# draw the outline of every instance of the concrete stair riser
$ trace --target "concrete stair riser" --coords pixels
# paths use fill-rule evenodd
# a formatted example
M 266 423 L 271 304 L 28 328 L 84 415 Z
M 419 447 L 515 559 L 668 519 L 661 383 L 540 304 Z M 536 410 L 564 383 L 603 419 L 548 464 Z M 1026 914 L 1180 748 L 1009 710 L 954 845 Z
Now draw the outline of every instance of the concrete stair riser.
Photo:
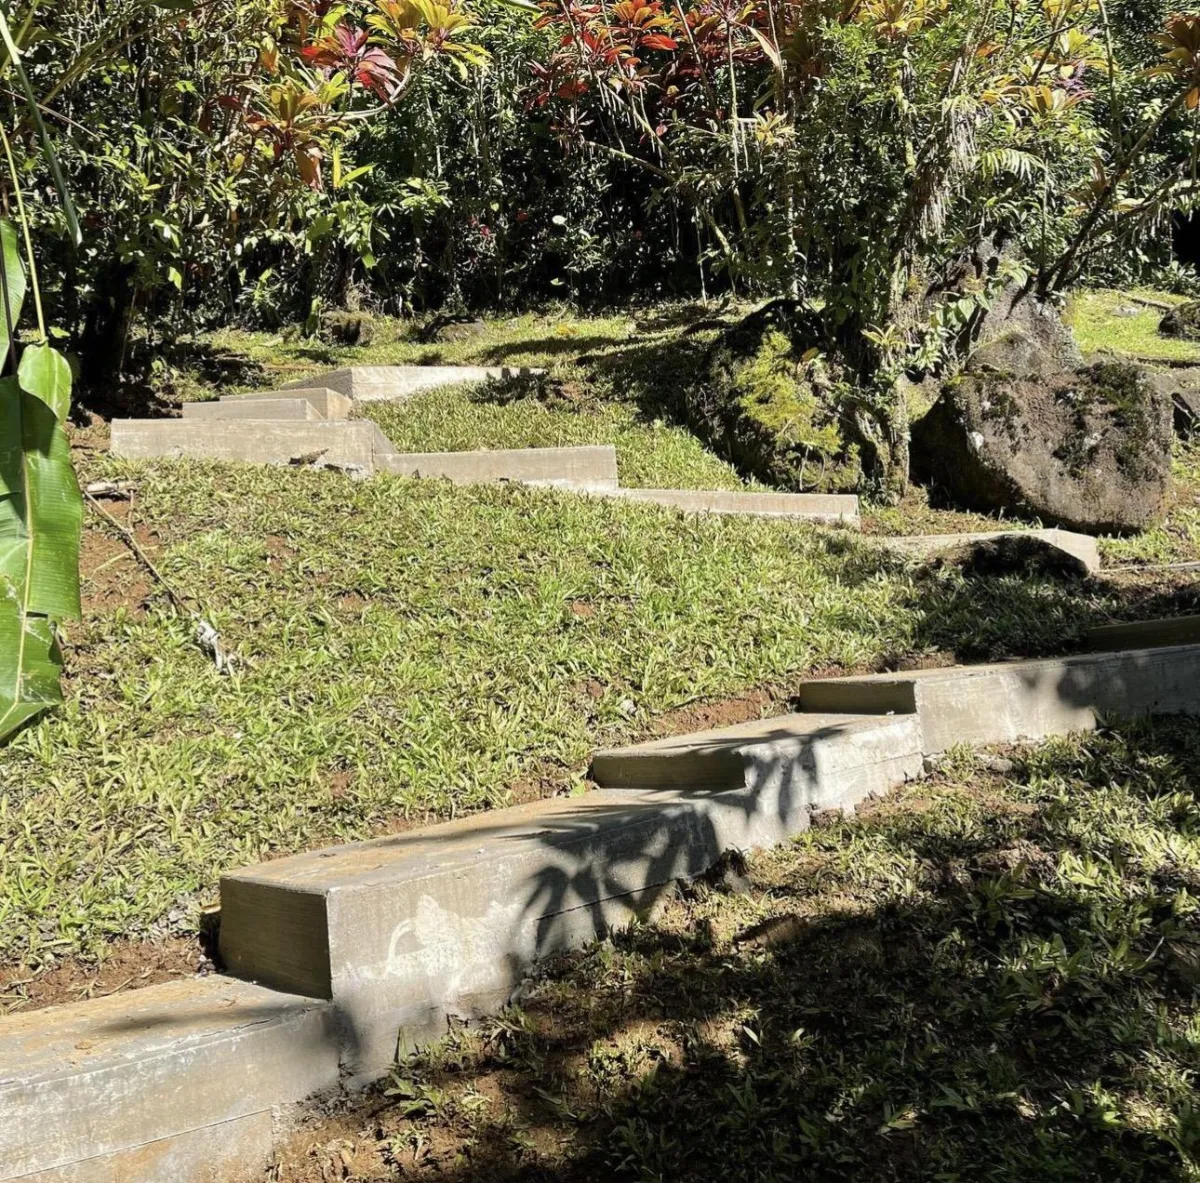
M 1200 644 L 1200 615 L 1116 624 L 1091 629 L 1087 635 L 1089 648 L 1102 651 L 1126 648 L 1145 648 Z
M 822 524 L 839 525 L 857 529 L 859 523 L 859 504 L 857 496 L 848 495 L 768 493 L 725 491 L 614 488 L 603 493 L 604 496 L 625 500 L 657 504 L 684 512 L 722 515 L 791 518 Z
M 1002 531 L 940 535 L 920 535 L 900 537 L 879 537 L 872 539 L 883 546 L 917 556 L 929 556 L 958 547 L 1010 537 L 1033 537 L 1058 548 L 1080 560 L 1091 574 L 1098 572 L 1102 566 L 1097 539 L 1091 536 L 1059 529 L 1021 531 Z
M 285 465 L 299 458 L 320 454 L 321 462 L 356 467 L 369 474 L 373 469 L 375 425 L 362 422 L 331 421 L 209 420 L 162 419 L 158 420 L 114 420 L 111 427 L 111 449 L 114 455 L 128 459 L 179 458 L 250 462 Z
M 313 388 L 305 386 L 289 388 L 285 391 L 259 392 L 237 395 L 222 395 L 219 402 L 236 406 L 245 403 L 275 400 L 285 397 L 303 398 L 311 404 L 321 418 L 332 420 L 348 419 L 352 416 L 354 409 L 353 399 L 326 388 Z
M 449 366 L 356 366 L 338 369 L 310 378 L 286 384 L 282 390 L 312 386 L 329 388 L 357 402 L 388 401 L 403 401 L 420 392 L 458 383 L 498 380 L 538 374 L 543 371 L 511 367 Z
M 1135 650 L 1002 664 L 809 682 L 801 687 L 797 698 L 803 710 L 877 714 L 918 714 L 927 755 L 942 752 L 958 743 L 979 744 L 1015 742 L 1095 728 L 1098 719 L 1107 716 L 1133 717 L 1151 714 L 1200 714 L 1200 646 L 1181 646 L 1161 649 Z
M 448 479 L 455 483 L 481 483 L 503 480 L 527 484 L 557 487 L 578 491 L 592 491 L 615 488 L 618 480 L 616 450 L 610 445 L 601 446 L 482 451 L 455 453 L 396 453 L 389 450 L 376 453 L 377 470 L 401 476 Z
M 256 399 L 244 402 L 234 402 L 225 400 L 184 404 L 181 412 L 183 421 L 236 420 L 292 420 L 319 421 L 325 418 L 309 399 Z

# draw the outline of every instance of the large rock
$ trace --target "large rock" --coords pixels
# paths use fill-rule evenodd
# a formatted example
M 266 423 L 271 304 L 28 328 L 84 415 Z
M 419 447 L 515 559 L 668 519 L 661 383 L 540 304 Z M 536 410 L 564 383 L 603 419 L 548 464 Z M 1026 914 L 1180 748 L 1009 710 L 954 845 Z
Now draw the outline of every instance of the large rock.
M 756 311 L 722 336 L 709 352 L 700 384 L 687 392 L 689 417 L 694 428 L 744 471 L 781 488 L 798 491 L 836 492 L 857 488 L 862 476 L 858 448 L 844 436 L 836 391 L 836 378 L 819 351 L 820 327 L 814 315 L 795 301 L 778 300 Z
M 1084 360 L 1073 334 L 1055 306 L 1040 300 L 1013 282 L 1001 291 L 976 328 L 976 347 L 972 358 L 987 356 L 992 366 L 1019 374 L 1036 373 L 1047 376 L 1051 373 L 1075 369 L 1083 365 Z
M 1174 409 L 1174 423 L 1176 434 L 1184 438 L 1190 438 L 1200 432 L 1200 367 L 1182 367 L 1171 370 L 1148 371 L 1148 379 L 1172 401 Z
M 957 503 L 987 512 L 1019 510 L 1053 524 L 1092 533 L 1127 532 L 1143 528 L 1159 513 L 1168 489 L 1172 440 L 1172 401 L 1139 367 L 1113 361 L 1055 373 L 1018 375 L 991 364 L 995 357 L 985 355 L 947 385 L 940 400 L 913 429 L 914 475 L 945 489 Z
M 1166 313 L 1160 321 L 1159 331 L 1162 335 L 1182 338 L 1190 340 L 1200 340 L 1200 300 L 1192 300 L 1177 306 Z

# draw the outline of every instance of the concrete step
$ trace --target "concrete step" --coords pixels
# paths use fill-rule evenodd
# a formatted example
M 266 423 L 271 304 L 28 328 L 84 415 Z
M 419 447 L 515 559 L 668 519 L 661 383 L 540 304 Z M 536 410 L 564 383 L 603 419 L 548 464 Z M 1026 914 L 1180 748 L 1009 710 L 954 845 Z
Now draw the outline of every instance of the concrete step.
M 615 489 L 617 485 L 617 461 L 615 449 L 609 445 L 600 446 L 437 453 L 397 453 L 392 450 L 377 452 L 375 459 L 377 470 L 397 475 L 448 479 L 455 483 L 476 483 L 503 480 L 538 485 L 553 486 L 582 491 L 597 491 Z
M 338 1043 L 331 1007 L 308 998 L 289 996 L 229 978 L 215 976 L 174 982 L 88 1001 L 0 1018 L 0 1180 L 35 1179 L 42 1183 L 174 1183 L 247 1177 L 267 1167 L 273 1144 L 273 1109 L 338 1085 Z
M 653 503 L 691 513 L 792 518 L 828 524 L 838 524 L 856 528 L 859 523 L 858 497 L 850 495 L 806 494 L 617 488 L 605 491 L 603 495 L 626 500 Z
M 183 404 L 182 417 L 184 421 L 237 420 L 296 420 L 319 421 L 325 418 L 309 400 L 302 398 L 290 399 L 278 397 L 271 399 L 254 399 L 246 401 L 220 400 Z
M 1094 650 L 1118 650 L 1124 648 L 1151 648 L 1168 646 L 1200 644 L 1200 615 L 1112 624 L 1095 628 L 1087 633 L 1088 646 Z
M 926 754 L 942 752 L 958 743 L 989 744 L 1039 738 L 1093 728 L 1102 717 L 1134 717 L 1155 714 L 1200 715 L 1200 645 L 1110 652 L 978 666 L 955 667 L 808 682 L 801 686 L 797 700 L 804 711 L 918 715 Z
M 419 392 L 443 386 L 467 382 L 479 382 L 539 374 L 544 371 L 503 366 L 493 367 L 471 366 L 355 366 L 338 369 L 310 378 L 287 384 L 282 389 L 318 386 L 333 390 L 357 402 L 386 401 L 402 401 Z
M 133 459 L 167 457 L 286 464 L 317 455 L 320 462 L 355 468 L 369 474 L 374 469 L 375 425 L 356 421 L 306 421 L 198 419 L 155 419 L 151 420 L 113 420 L 111 427 L 111 450 L 115 456 Z
M 1051 529 L 1019 531 L 1015 530 L 937 535 L 918 535 L 898 537 L 876 536 L 871 540 L 887 547 L 920 556 L 928 556 L 959 547 L 1009 537 L 1033 537 L 1058 548 L 1082 562 L 1089 573 L 1100 571 L 1101 561 L 1097 539 L 1091 536 L 1055 528 Z
M 275 391 L 222 396 L 220 402 L 238 404 L 274 400 L 287 397 L 303 398 L 310 402 L 318 413 L 318 417 L 326 419 L 346 419 L 351 417 L 354 407 L 353 400 L 344 395 L 327 388 L 312 388 L 304 386 L 289 387 L 287 392 Z
M 845 805 L 919 774 L 922 760 L 915 720 L 827 720 L 812 734 L 810 719 L 775 720 L 757 736 L 741 730 L 731 752 L 725 732 L 690 738 L 693 744 L 712 751 L 711 787 L 673 787 L 681 778 L 658 775 L 656 785 L 594 791 L 582 797 L 535 802 L 409 833 L 285 858 L 224 876 L 221 885 L 221 955 L 230 971 L 280 989 L 332 999 L 350 1044 L 343 1063 L 353 1081 L 365 1081 L 387 1068 L 399 1030 L 413 1043 L 445 1031 L 446 1015 L 482 1015 L 504 1004 L 530 964 L 547 954 L 594 939 L 650 909 L 675 878 L 699 875 L 727 849 L 771 846 L 806 828 L 813 809 Z M 619 753 L 598 756 L 598 767 L 622 782 Z M 653 769 L 643 760 L 637 771 L 655 780 Z M 735 775 L 730 761 L 740 761 L 745 775 Z

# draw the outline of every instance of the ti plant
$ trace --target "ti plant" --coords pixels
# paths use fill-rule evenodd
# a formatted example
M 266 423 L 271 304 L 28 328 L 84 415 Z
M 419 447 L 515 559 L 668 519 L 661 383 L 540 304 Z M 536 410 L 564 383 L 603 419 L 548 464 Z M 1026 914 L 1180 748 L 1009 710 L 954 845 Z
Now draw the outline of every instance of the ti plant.
M 7 131 L 0 122 L 0 139 L 10 181 L 3 196 L 4 215 L 0 219 L 0 356 L 3 360 L 0 379 L 0 742 L 41 711 L 61 701 L 61 657 L 55 633 L 56 621 L 80 615 L 78 562 L 82 504 L 63 425 L 70 407 L 72 373 L 66 358 L 48 343 L 28 223 Z M 78 242 L 78 224 L 6 15 L 0 5 L 0 72 L 17 82 L 24 97 L 17 109 L 37 136 L 59 189 L 68 228 Z M 16 333 L 28 290 L 36 313 L 37 339 L 22 347 Z

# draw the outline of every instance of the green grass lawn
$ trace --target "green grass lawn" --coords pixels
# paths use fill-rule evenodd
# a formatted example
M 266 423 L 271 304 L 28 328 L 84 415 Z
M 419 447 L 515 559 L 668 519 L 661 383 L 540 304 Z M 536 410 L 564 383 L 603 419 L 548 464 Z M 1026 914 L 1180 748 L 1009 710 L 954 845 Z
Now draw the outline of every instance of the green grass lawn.
M 133 517 L 138 536 L 180 594 L 196 598 L 238 660 L 233 676 L 218 674 L 164 598 L 93 518 L 85 542 L 87 617 L 67 630 L 68 705 L 34 724 L 0 752 L 0 963 L 38 963 L 65 954 L 97 955 L 111 938 L 194 932 L 198 905 L 213 900 L 220 871 L 279 853 L 506 803 L 513 798 L 580 786 L 592 746 L 644 733 L 655 717 L 687 703 L 763 687 L 780 700 L 813 668 L 859 668 L 948 654 L 967 659 L 1063 649 L 1091 623 L 1135 611 L 1119 589 L 1025 577 L 969 580 L 956 571 L 921 573 L 841 532 L 771 521 L 687 518 L 659 509 L 505 486 L 468 488 L 380 477 L 357 483 L 336 474 L 182 462 L 139 465 L 97 457 L 87 471 L 137 481 Z
M 1126 292 L 1110 290 L 1081 291 L 1072 301 L 1071 325 L 1084 353 L 1103 351 L 1129 355 L 1145 361 L 1200 364 L 1200 343 L 1159 335 L 1158 326 L 1164 314 L 1163 308 L 1138 303 L 1129 297 L 1134 296 L 1147 298 L 1159 304 L 1174 305 L 1184 302 L 1184 297 L 1153 290 Z M 1118 309 L 1131 311 L 1137 309 L 1136 315 L 1117 315 Z
M 1195 1000 L 1200 974 L 1196 886 L 1200 879 L 1200 733 L 1194 723 L 1162 723 L 1009 751 L 1004 762 L 963 752 L 932 777 L 752 860 L 743 895 L 700 884 L 675 895 L 654 922 L 559 960 L 528 987 L 519 1007 L 406 1059 L 385 1085 L 347 1114 L 304 1130 L 283 1155 L 280 1183 L 311 1183 L 322 1162 L 343 1152 L 354 1179 L 525 1180 L 971 1180 L 1169 1180 L 1200 1176 L 1200 1107 L 1195 1078 L 1200 1036 Z
M 91 518 L 85 540 L 85 621 L 66 627 L 67 704 L 0 749 L 0 969 L 103 955 L 113 939 L 191 935 L 222 870 L 272 855 L 582 786 L 590 749 L 669 725 L 663 715 L 692 702 L 764 690 L 764 709 L 780 709 L 801 678 L 816 670 L 1028 655 L 1070 649 L 1094 622 L 1181 611 L 1178 588 L 1108 584 L 1071 585 L 1028 574 L 986 579 L 906 565 L 847 534 L 776 521 L 690 520 L 660 509 L 508 487 L 466 489 L 380 477 L 356 484 L 336 474 L 173 462 L 137 466 L 81 450 L 85 476 L 126 476 L 139 486 L 131 511 L 137 535 L 167 577 L 214 622 L 238 659 L 232 676 L 220 675 L 193 642 L 193 623 L 178 617 L 122 544 Z M 705 331 L 686 336 L 678 314 L 649 317 L 527 317 L 491 324 L 485 337 L 443 348 L 396 340 L 357 352 L 228 331 L 207 341 L 212 356 L 260 366 L 277 380 L 353 359 L 509 362 L 551 366 L 554 382 L 442 390 L 371 412 L 404 449 L 614 442 L 626 485 L 737 488 L 741 479 L 675 420 L 672 398 L 705 349 Z M 1179 493 L 1167 523 L 1139 539 L 1106 544 L 1111 559 L 1131 562 L 1200 556 L 1200 456 L 1181 452 Z M 865 528 L 880 533 L 989 529 L 996 520 L 931 508 L 917 491 L 898 509 L 869 509 Z M 217 387 L 193 374 L 163 393 L 208 398 Z

